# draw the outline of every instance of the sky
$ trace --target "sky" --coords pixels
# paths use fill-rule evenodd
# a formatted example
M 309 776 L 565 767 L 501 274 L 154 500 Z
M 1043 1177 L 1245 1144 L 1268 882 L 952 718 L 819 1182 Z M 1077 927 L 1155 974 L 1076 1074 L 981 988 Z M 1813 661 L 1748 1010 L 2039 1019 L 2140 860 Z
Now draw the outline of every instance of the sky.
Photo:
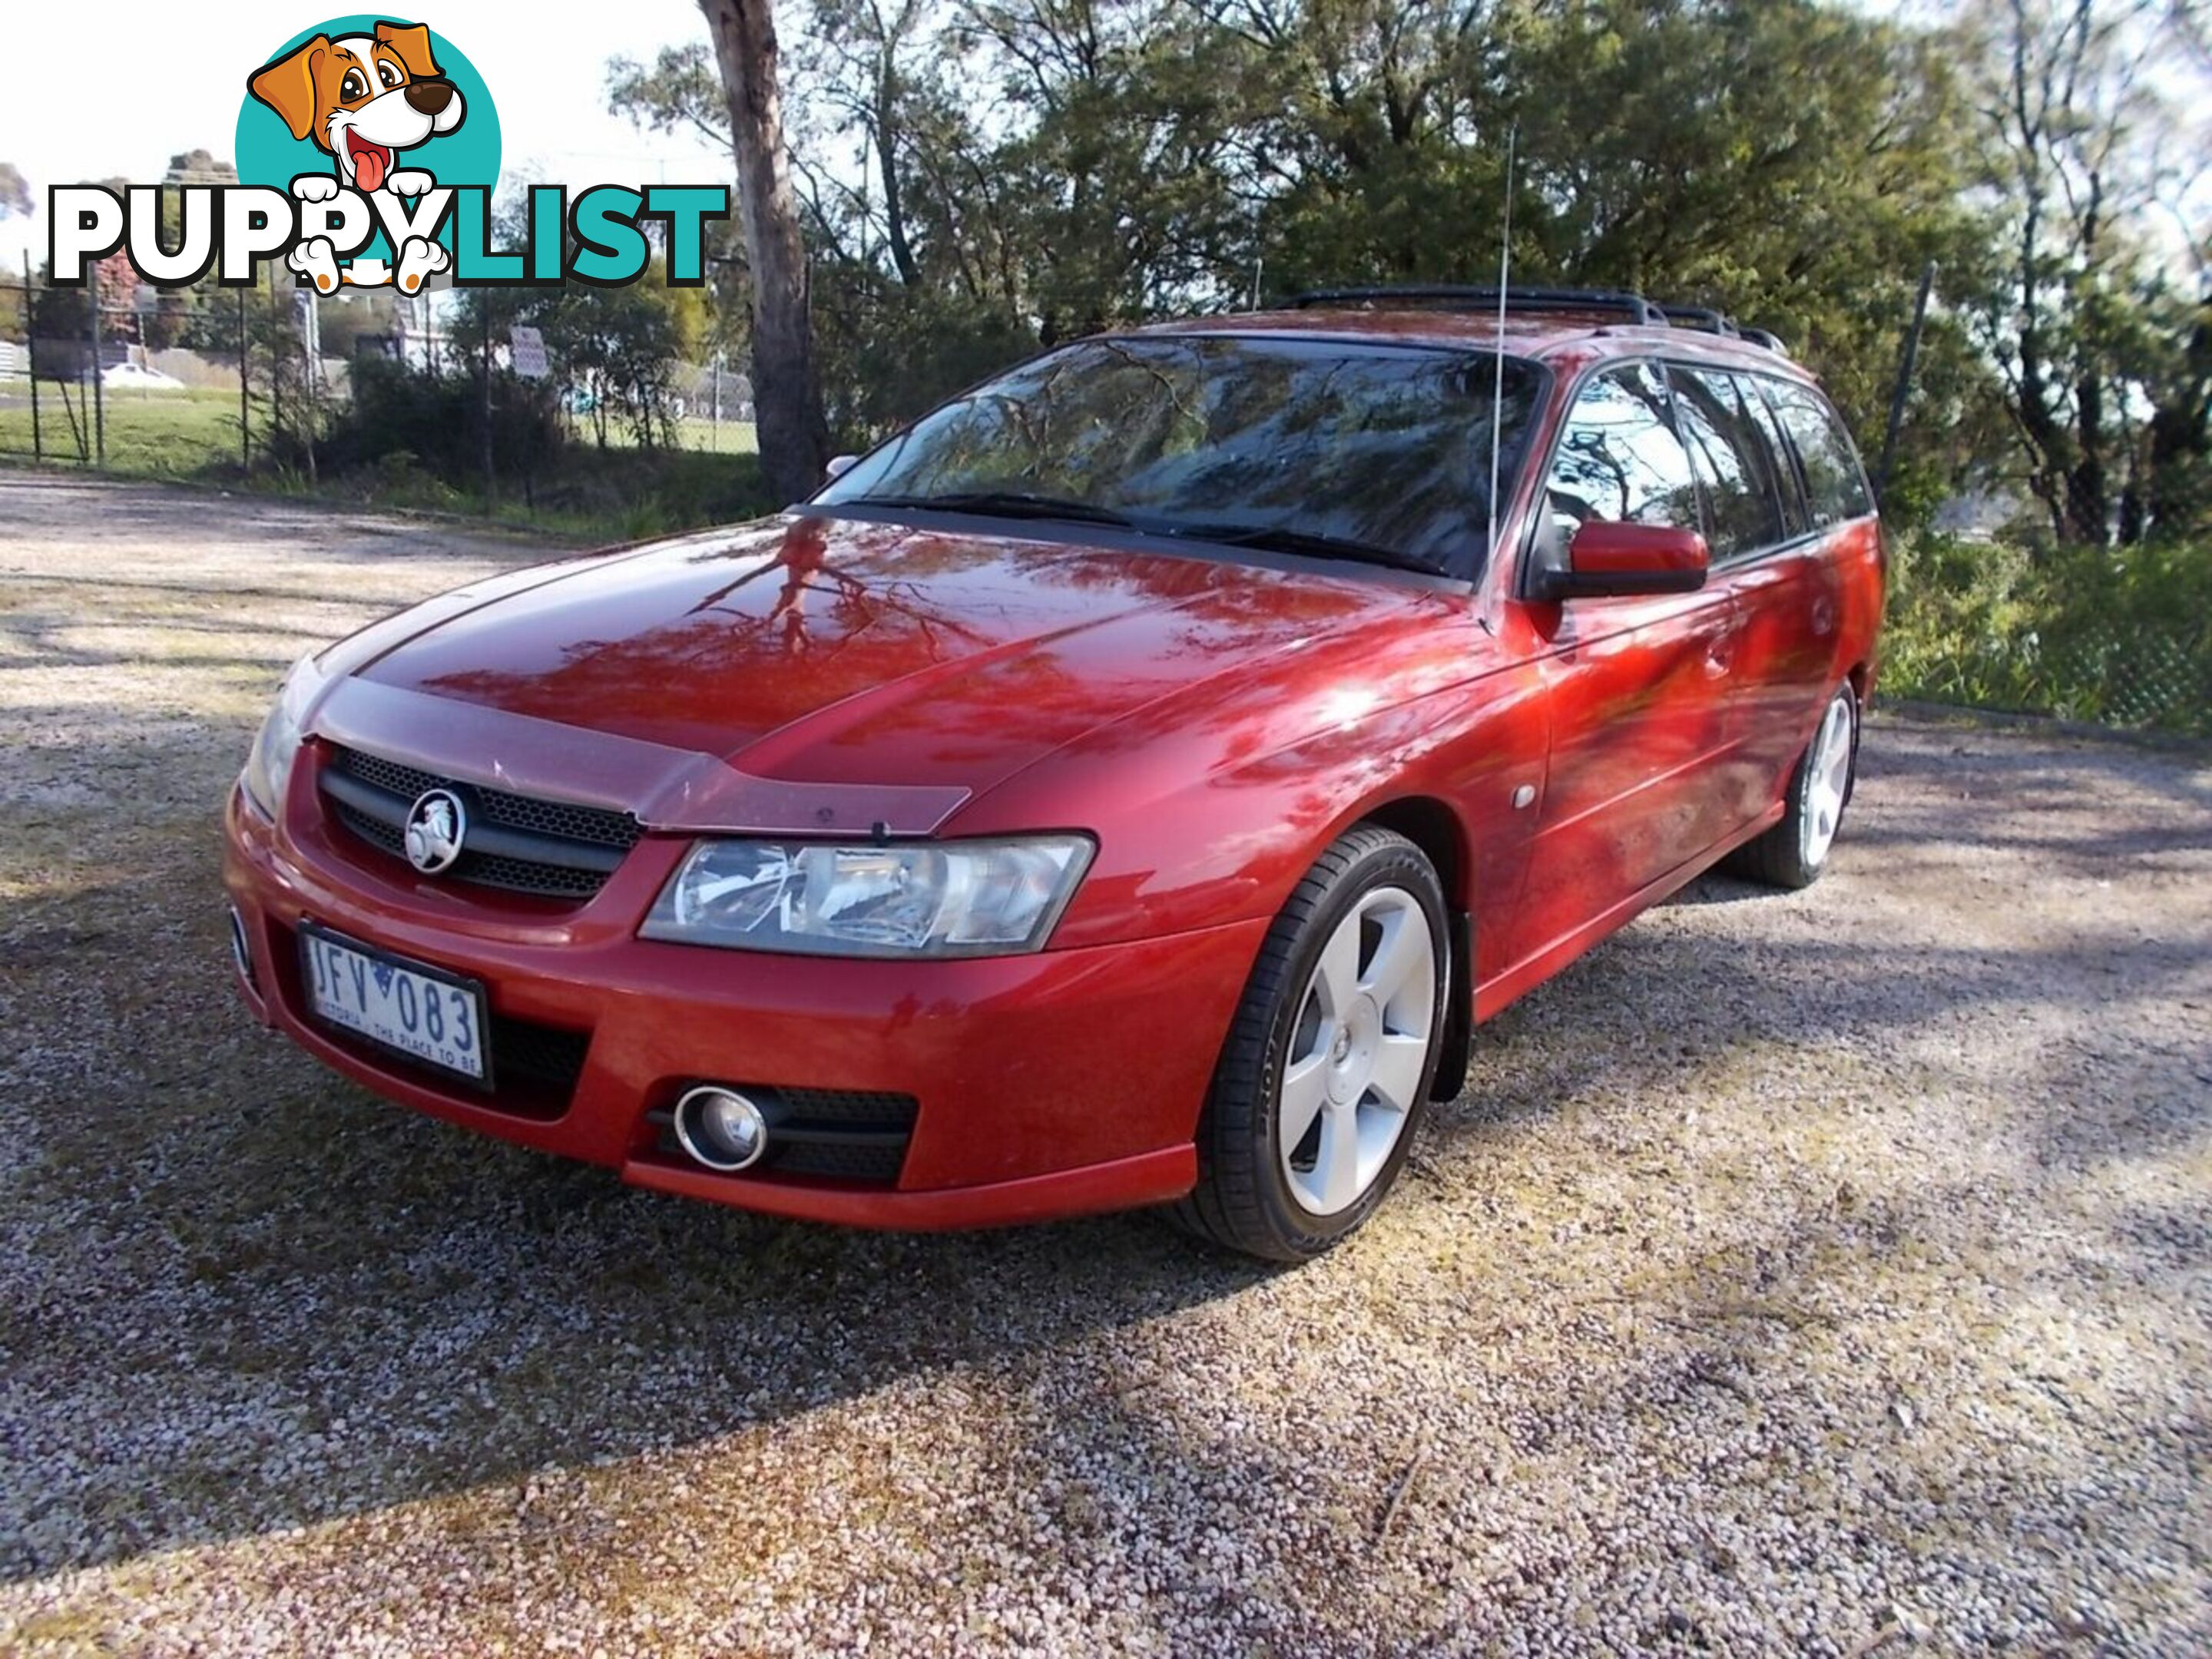
M 101 0 L 94 6 L 50 3 L 14 8 L 6 54 L 15 68 L 0 88 L 0 159 L 17 166 L 40 200 L 36 219 L 0 221 L 0 268 L 20 270 L 25 246 L 44 252 L 44 195 L 50 185 L 107 179 L 157 181 L 172 155 L 201 147 L 228 161 L 246 77 L 289 38 L 324 19 L 374 9 L 352 0 L 191 9 L 143 0 Z M 387 15 L 425 23 L 469 56 L 492 88 L 502 128 L 504 178 L 530 175 L 553 181 L 724 183 L 731 179 L 730 160 L 688 136 L 645 133 L 606 110 L 605 64 L 614 56 L 648 60 L 660 47 L 706 38 L 697 0 L 623 0 L 605 7 L 504 0 L 433 0 L 419 14 L 402 9 Z

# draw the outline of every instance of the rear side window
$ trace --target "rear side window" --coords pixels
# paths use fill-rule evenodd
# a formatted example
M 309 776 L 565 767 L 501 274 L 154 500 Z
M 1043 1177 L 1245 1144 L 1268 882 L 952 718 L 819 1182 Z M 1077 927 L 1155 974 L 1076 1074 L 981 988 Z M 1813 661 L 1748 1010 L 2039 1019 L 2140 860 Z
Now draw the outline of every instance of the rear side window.
M 1842 422 L 1824 398 L 1808 388 L 1787 382 L 1769 381 L 1764 388 L 1795 448 L 1802 471 L 1814 528 L 1821 529 L 1874 512 L 1871 495 L 1856 453 Z
M 1733 376 L 1723 372 L 1671 364 L 1668 369 L 1684 438 L 1707 494 L 1711 554 L 1716 562 L 1742 556 L 1786 538 L 1775 459 L 1765 436 L 1743 404 Z
M 1545 489 L 1548 525 L 1562 541 L 1583 523 L 1598 520 L 1700 530 L 1696 485 L 1688 455 L 1676 433 L 1667 383 L 1651 364 L 1625 365 L 1591 378 L 1580 390 L 1562 432 Z
M 1805 535 L 1813 526 L 1796 467 L 1792 459 L 1793 447 L 1780 428 L 1777 416 L 1761 392 L 1757 377 L 1738 376 L 1736 381 L 1742 403 L 1761 433 L 1773 462 L 1775 477 L 1787 534 L 1793 538 Z

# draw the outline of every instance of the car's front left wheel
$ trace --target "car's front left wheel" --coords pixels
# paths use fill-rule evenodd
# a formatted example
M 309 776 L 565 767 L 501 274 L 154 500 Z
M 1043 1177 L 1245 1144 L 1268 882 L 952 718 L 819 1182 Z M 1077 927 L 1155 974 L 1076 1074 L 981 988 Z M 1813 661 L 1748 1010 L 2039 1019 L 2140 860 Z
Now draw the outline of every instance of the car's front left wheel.
M 1300 883 L 1270 929 L 1229 1034 L 1199 1129 L 1200 1185 L 1176 1210 L 1182 1224 L 1213 1242 L 1261 1258 L 1297 1262 L 1317 1255 L 1365 1223 L 1396 1178 L 1425 1106 L 1445 1020 L 1448 953 L 1445 902 L 1435 869 L 1413 842 L 1378 826 L 1360 825 L 1333 843 Z

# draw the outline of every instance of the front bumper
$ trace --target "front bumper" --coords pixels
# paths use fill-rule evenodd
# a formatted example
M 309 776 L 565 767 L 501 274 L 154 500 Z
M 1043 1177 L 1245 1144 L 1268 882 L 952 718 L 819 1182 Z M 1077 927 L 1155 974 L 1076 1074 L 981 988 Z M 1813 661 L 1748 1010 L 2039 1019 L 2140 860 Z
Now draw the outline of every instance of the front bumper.
M 252 972 L 240 986 L 252 1012 L 333 1068 L 400 1104 L 522 1145 L 615 1168 L 632 1184 L 787 1216 L 885 1228 L 934 1229 L 1013 1223 L 1167 1201 L 1194 1184 L 1196 1119 L 1228 1024 L 1267 927 L 1264 920 L 1149 940 L 1018 957 L 908 963 L 775 955 L 640 941 L 634 930 L 689 841 L 647 836 L 593 899 L 574 908 L 475 891 L 426 878 L 356 840 L 319 812 L 311 757 L 302 754 L 280 830 L 233 792 L 226 817 L 225 883 L 242 922 Z M 572 1043 L 582 1059 L 557 1089 L 521 1085 L 490 1096 L 365 1046 L 313 1020 L 304 996 L 295 936 L 302 921 L 483 981 L 495 1024 Z M 659 1122 L 684 1088 L 703 1080 L 753 1088 L 868 1092 L 913 1097 L 913 1128 L 894 1178 L 862 1181 L 808 1174 L 715 1174 L 671 1151 Z

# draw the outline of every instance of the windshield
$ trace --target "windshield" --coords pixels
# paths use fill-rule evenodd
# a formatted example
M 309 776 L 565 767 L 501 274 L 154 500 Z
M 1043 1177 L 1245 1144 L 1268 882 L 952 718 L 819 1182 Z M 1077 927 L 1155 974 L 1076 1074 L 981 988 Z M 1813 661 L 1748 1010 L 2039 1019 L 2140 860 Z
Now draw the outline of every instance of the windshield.
M 1470 578 L 1479 572 L 1489 539 L 1492 412 L 1501 360 L 1486 352 L 1293 337 L 1207 335 L 1112 337 L 1080 342 L 1025 363 L 943 405 L 859 462 L 815 498 L 818 503 L 930 504 L 1015 516 L 1123 522 L 1141 531 L 1269 546 L 1421 568 Z M 1499 490 L 1509 499 L 1546 376 L 1533 362 L 1504 358 Z

